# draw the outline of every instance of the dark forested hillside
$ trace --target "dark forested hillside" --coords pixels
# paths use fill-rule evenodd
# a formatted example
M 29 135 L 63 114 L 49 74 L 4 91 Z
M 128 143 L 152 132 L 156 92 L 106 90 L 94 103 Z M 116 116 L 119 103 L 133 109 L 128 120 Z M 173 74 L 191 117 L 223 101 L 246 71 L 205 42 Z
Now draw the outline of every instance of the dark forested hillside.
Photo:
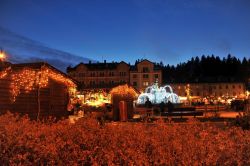
M 244 58 L 242 61 L 233 56 L 229 55 L 225 58 L 221 58 L 213 55 L 209 56 L 204 56 L 204 54 L 201 58 L 197 57 L 194 57 L 190 60 L 184 63 L 181 63 L 175 66 L 166 65 L 165 67 L 162 63 L 156 64 L 162 68 L 163 76 L 163 83 L 172 83 L 179 82 L 177 83 L 188 82 L 243 82 L 247 83 L 250 76 L 250 58 Z

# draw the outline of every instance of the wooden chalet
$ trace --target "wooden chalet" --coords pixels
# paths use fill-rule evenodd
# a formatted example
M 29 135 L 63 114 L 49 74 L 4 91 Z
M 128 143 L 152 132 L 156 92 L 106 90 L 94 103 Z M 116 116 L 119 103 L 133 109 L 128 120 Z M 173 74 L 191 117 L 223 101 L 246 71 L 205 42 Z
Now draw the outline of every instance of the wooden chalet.
M 69 101 L 70 93 L 74 90 L 76 86 L 76 82 L 64 73 L 55 68 L 47 63 L 42 62 L 40 63 L 34 63 L 14 64 L 0 62 L 0 115 L 8 111 L 17 113 L 22 114 L 27 114 L 32 119 L 41 119 L 50 116 L 57 117 L 55 118 L 67 117 L 68 114 L 67 109 L 67 105 Z

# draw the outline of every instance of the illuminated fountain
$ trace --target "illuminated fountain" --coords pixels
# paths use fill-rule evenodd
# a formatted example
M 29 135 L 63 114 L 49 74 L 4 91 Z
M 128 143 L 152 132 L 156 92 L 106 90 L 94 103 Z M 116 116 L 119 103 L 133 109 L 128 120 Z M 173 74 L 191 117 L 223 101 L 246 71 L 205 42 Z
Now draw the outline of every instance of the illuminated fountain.
M 146 104 L 144 103 L 148 100 L 153 104 L 160 104 L 161 102 L 168 103 L 168 102 L 175 103 L 180 103 L 180 100 L 178 95 L 174 93 L 171 87 L 172 86 L 167 85 L 160 87 L 158 87 L 158 82 L 156 81 L 153 85 L 146 88 L 144 93 L 140 94 L 137 100 L 137 104 Z

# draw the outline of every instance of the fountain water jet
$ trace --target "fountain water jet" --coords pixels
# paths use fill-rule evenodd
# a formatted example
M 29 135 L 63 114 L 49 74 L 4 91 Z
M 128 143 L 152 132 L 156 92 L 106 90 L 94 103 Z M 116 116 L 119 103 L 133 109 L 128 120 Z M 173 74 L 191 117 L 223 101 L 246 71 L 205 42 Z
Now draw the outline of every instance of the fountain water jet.
M 148 98 L 149 100 L 152 104 L 160 104 L 161 102 L 168 103 L 168 102 L 175 103 L 180 103 L 180 100 L 178 95 L 174 93 L 173 92 L 172 87 L 170 85 L 166 85 L 161 87 L 158 86 L 158 82 L 156 81 L 154 84 L 146 88 L 144 93 L 140 94 L 137 100 L 137 104 L 145 104 Z

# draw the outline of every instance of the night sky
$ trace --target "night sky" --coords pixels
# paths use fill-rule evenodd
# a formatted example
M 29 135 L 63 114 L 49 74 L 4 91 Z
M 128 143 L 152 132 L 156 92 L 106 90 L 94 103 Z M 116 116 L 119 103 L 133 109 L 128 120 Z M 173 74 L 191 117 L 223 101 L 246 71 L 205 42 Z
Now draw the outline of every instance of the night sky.
M 194 56 L 209 55 L 213 54 L 217 56 L 223 57 L 230 53 L 239 58 L 246 57 L 250 57 L 250 0 L 123 0 L 69 0 L 65 1 L 61 0 L 0 0 L 0 26 L 21 35 L 45 44 L 50 47 L 84 57 L 101 61 L 105 59 L 109 61 L 118 61 L 122 60 L 133 63 L 137 58 L 146 58 L 157 62 L 162 61 L 166 64 L 176 64 L 187 60 Z

